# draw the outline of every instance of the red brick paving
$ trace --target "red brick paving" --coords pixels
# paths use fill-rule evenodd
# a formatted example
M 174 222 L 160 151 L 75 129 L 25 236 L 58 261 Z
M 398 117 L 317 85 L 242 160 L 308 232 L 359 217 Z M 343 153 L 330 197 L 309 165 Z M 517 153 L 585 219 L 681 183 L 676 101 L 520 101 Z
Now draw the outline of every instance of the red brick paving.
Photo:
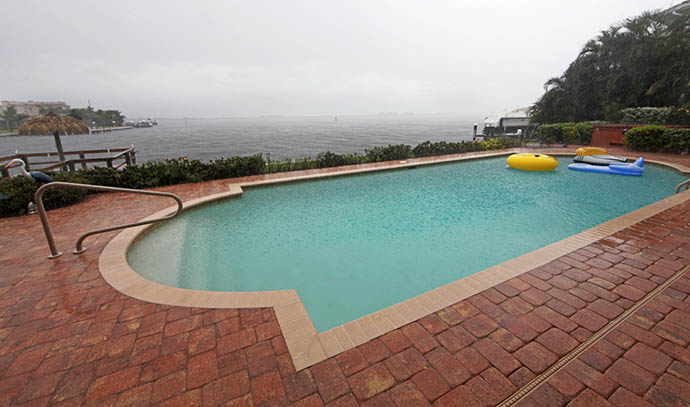
M 58 261 L 49 261 L 37 217 L 0 219 L 0 294 L 0 405 L 110 405 L 297 406 L 414 405 L 455 406 L 491 405 L 501 402 L 677 271 L 690 263 L 690 203 L 684 203 L 562 258 L 304 370 L 296 373 L 272 309 L 199 309 L 150 304 L 123 295 L 108 286 L 98 273 L 97 260 L 101 249 L 114 234 L 87 239 L 88 252 L 77 257 L 67 253 Z M 690 278 L 687 274 L 521 401 L 519 406 L 641 406 L 690 405 Z M 148 215 L 166 203 L 144 197 L 135 199 L 116 194 L 92 196 L 81 204 L 49 212 L 59 245 L 65 252 L 78 234 L 116 219 L 128 222 Z M 222 191 L 228 180 L 163 188 L 189 199 Z

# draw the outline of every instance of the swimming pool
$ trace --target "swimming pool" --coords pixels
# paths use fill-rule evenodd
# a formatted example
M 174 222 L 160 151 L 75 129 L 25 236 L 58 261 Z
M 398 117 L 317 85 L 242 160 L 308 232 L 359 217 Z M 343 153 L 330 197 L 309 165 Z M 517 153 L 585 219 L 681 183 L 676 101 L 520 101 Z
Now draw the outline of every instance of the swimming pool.
M 559 158 L 561 165 L 557 171 L 546 173 L 523 172 L 505 167 L 505 157 L 450 164 L 246 190 L 242 197 L 202 207 L 164 224 L 144 236 L 131 247 L 126 258 L 134 270 L 150 280 L 171 286 L 214 291 L 258 291 L 282 289 L 296 289 L 318 331 L 323 331 L 561 239 L 666 197 L 683 178 L 681 174 L 661 167 L 647 166 L 645 175 L 639 178 L 574 172 L 564 168 L 570 158 Z

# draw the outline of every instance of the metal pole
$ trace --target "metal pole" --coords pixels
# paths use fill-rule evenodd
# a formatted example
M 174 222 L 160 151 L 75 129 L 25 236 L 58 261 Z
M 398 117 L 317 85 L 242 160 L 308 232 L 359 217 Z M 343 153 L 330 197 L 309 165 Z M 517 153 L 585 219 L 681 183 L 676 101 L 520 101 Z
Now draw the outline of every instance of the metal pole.
M 674 194 L 680 193 L 683 187 L 687 190 L 690 189 L 690 179 L 687 180 L 682 182 L 675 188 Z
M 24 161 L 25 165 L 25 169 L 28 171 L 31 171 L 30 166 L 29 160 L 28 156 L 24 155 L 21 155 L 20 158 Z
M 36 191 L 34 199 L 37 206 L 38 211 L 40 218 L 46 237 L 51 253 L 51 255 L 47 257 L 50 259 L 55 259 L 61 256 L 63 252 L 58 252 L 54 240 L 53 236 L 47 217 L 45 209 L 43 204 L 42 197 L 45 190 L 49 188 L 50 184 L 45 184 Z

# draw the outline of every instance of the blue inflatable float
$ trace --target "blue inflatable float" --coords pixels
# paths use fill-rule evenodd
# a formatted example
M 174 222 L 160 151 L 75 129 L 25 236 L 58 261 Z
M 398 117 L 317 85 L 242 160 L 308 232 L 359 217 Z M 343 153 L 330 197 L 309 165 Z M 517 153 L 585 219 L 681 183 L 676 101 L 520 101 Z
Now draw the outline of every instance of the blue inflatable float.
M 568 168 L 572 170 L 588 172 L 613 174 L 617 175 L 640 176 L 643 174 L 644 170 L 643 166 L 644 164 L 644 158 L 640 157 L 633 163 L 611 163 L 607 166 L 602 166 L 579 163 L 573 163 L 568 165 Z

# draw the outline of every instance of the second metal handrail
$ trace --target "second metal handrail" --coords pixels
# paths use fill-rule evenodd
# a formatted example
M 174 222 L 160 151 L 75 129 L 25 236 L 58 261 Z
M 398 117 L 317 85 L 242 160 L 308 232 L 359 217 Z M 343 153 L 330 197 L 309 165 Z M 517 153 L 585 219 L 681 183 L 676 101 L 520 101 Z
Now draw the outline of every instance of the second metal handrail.
M 78 254 L 86 250 L 82 245 L 84 239 L 92 235 L 132 227 L 155 223 L 171 219 L 177 216 L 183 210 L 183 204 L 180 198 L 176 195 L 171 193 L 122 188 L 85 184 L 62 182 L 51 182 L 40 187 L 36 192 L 34 197 L 51 253 L 49 259 L 54 259 L 59 257 L 63 254 L 57 251 L 52 232 L 46 214 L 42 199 L 44 192 L 50 189 L 61 187 L 75 189 L 115 192 L 120 192 L 167 197 L 173 199 L 177 202 L 178 207 L 176 212 L 170 215 L 160 218 L 98 229 L 85 233 L 79 237 L 76 243 L 76 247 L 73 253 Z
M 674 194 L 680 193 L 680 192 L 683 187 L 687 190 L 690 188 L 690 179 L 680 183 L 676 188 Z

